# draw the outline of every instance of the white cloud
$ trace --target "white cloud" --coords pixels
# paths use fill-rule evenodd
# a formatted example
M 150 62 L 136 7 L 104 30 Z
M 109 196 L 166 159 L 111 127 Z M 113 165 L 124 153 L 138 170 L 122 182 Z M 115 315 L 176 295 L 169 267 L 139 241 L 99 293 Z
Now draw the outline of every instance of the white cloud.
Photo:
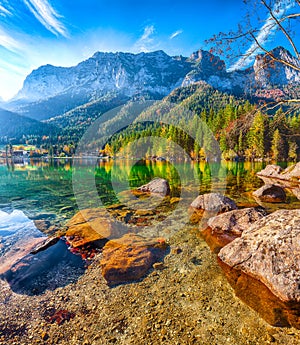
M 8 33 L 2 29 L 0 27 L 0 46 L 1 46 L 8 50 L 13 52 L 17 52 L 21 50 L 22 49 L 22 45 L 19 41 L 15 39 Z
M 133 50 L 139 52 L 148 52 L 154 49 L 154 42 L 153 35 L 155 32 L 155 27 L 152 25 L 144 27 L 144 31 L 143 34 L 134 45 Z
M 26 5 L 39 22 L 48 30 L 57 36 L 60 35 L 67 37 L 67 30 L 64 25 L 59 19 L 61 16 L 55 10 L 47 0 L 23 0 Z
M 12 14 L 7 8 L 0 4 L 0 16 L 4 16 L 4 17 L 8 16 L 12 16 Z
M 171 37 L 169 37 L 171 40 L 183 33 L 183 30 L 178 30 L 176 31 L 169 36 Z
M 238 70 L 248 66 L 254 61 L 256 54 L 260 51 L 259 47 L 255 41 L 252 44 L 245 53 L 243 57 L 242 57 L 229 68 L 228 71 Z M 264 24 L 259 31 L 256 37 L 257 42 L 261 45 L 263 45 L 269 41 L 275 33 L 277 26 L 270 14 Z M 279 20 L 285 14 L 287 10 L 294 6 L 294 3 L 289 0 L 283 0 L 276 3 L 272 11 L 276 16 Z

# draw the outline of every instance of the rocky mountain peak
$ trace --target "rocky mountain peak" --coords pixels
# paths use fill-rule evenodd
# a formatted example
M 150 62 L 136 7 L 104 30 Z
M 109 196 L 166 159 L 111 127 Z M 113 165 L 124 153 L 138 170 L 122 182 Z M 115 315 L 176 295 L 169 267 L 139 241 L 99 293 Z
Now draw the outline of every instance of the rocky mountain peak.
M 282 86 L 287 84 L 296 83 L 300 82 L 300 72 L 296 69 L 291 66 L 295 66 L 300 68 L 300 61 L 295 57 L 286 49 L 280 46 L 270 51 L 270 53 L 259 54 L 256 56 L 253 68 L 254 70 L 254 77 L 258 87 L 267 88 L 277 86 Z M 279 61 L 274 60 L 274 58 L 282 61 L 287 63 L 286 64 Z
M 218 57 L 207 51 L 201 49 L 191 54 L 191 55 L 188 61 L 195 62 L 198 68 L 202 70 L 202 72 L 204 72 L 208 70 L 216 72 L 221 71 L 226 71 L 226 69 L 225 62 Z
M 25 79 L 23 87 L 11 104 L 10 109 L 29 115 L 33 112 L 30 104 L 38 103 L 44 113 L 43 118 L 60 114 L 69 110 L 73 107 L 111 95 L 122 98 L 130 98 L 145 94 L 155 99 L 164 97 L 177 87 L 184 86 L 199 82 L 205 82 L 217 89 L 235 94 L 243 95 L 250 90 L 269 88 L 276 88 L 290 84 L 300 82 L 300 72 L 290 66 L 275 61 L 270 54 L 260 54 L 256 57 L 254 65 L 246 70 L 240 71 L 227 72 L 225 62 L 218 57 L 205 50 L 199 50 L 191 54 L 189 58 L 178 56 L 174 57 L 167 55 L 163 50 L 146 53 L 142 52 L 137 54 L 126 52 L 97 52 L 91 57 L 75 66 L 66 68 L 46 65 L 35 70 Z M 277 47 L 270 52 L 274 57 L 300 67 L 300 62 L 283 47 Z M 49 100 L 58 107 L 48 106 L 42 106 L 42 102 L 46 104 Z

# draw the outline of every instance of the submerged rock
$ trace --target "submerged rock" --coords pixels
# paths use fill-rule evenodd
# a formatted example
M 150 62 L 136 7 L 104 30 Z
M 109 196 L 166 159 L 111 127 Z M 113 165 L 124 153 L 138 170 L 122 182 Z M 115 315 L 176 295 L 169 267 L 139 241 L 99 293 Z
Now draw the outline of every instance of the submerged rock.
M 138 191 L 151 193 L 158 194 L 165 196 L 170 194 L 170 187 L 168 181 L 164 179 L 160 178 L 155 178 L 147 184 L 142 186 L 137 189 Z
M 56 244 L 60 239 L 60 237 L 52 237 L 48 238 L 41 243 L 39 244 L 31 250 L 30 254 L 36 254 L 47 249 L 52 246 Z
M 266 212 L 261 208 L 244 208 L 246 209 L 234 210 L 230 211 L 216 216 L 211 218 L 207 222 L 207 228 L 203 229 L 201 233 L 210 247 L 212 251 L 217 252 L 223 247 L 227 244 L 231 242 L 236 238 L 241 236 L 243 232 L 249 228 L 251 224 L 262 218 L 266 216 Z
M 277 185 L 270 184 L 266 184 L 254 192 L 253 191 L 253 195 L 261 201 L 263 202 L 272 203 L 278 203 L 285 202 L 286 200 L 286 194 L 284 190 L 284 189 Z
M 12 290 L 15 292 L 23 294 L 32 295 L 43 293 L 46 289 L 53 290 L 61 286 L 64 286 L 76 280 L 84 273 L 85 267 L 85 263 L 80 256 L 71 253 L 63 240 L 59 240 L 57 243 L 51 246 L 46 249 L 35 254 L 27 254 L 6 268 L 5 272 L 0 271 L 0 278 L 8 282 Z
M 144 276 L 156 261 L 159 261 L 167 248 L 165 241 L 161 239 L 146 239 L 140 236 L 133 234 L 127 234 L 119 239 L 110 241 L 103 247 L 103 256 L 101 261 L 102 273 L 103 276 L 110 285 L 114 285 L 137 280 Z
M 219 254 L 219 262 L 232 286 L 235 288 L 237 296 L 259 312 L 263 318 L 271 324 L 277 326 L 292 326 L 300 328 L 300 247 L 300 210 L 279 210 L 268 216 L 255 222 L 251 227 L 242 233 L 241 237 L 236 239 L 222 249 Z
M 111 234 L 112 225 L 104 209 L 86 209 L 78 212 L 67 224 L 66 238 L 73 248 L 84 246 L 93 242 L 109 238 Z

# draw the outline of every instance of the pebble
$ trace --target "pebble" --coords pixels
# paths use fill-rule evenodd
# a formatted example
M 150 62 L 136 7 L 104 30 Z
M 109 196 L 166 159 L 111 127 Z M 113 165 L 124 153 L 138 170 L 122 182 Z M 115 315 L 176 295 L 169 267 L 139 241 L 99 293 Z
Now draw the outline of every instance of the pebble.
M 153 264 L 153 268 L 157 270 L 161 270 L 164 269 L 165 266 L 164 265 L 162 262 L 157 262 Z

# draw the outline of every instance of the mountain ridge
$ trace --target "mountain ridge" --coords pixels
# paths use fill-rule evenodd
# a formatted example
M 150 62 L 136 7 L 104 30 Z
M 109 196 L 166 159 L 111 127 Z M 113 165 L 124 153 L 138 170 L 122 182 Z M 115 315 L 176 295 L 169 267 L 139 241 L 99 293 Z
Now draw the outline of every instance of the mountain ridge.
M 281 87 L 300 82 L 300 72 L 276 62 L 274 72 L 274 64 L 271 58 L 264 54 L 258 54 L 253 65 L 245 70 L 228 71 L 224 61 L 219 57 L 207 51 L 201 49 L 192 53 L 189 57 L 177 56 L 170 56 L 161 50 L 138 54 L 119 52 L 115 53 L 97 52 L 87 59 L 72 67 L 60 67 L 49 65 L 44 65 L 33 71 L 26 77 L 23 87 L 12 101 L 5 104 L 5 108 L 38 120 L 46 120 L 69 112 L 76 108 L 88 103 L 104 99 L 133 99 L 147 95 L 148 99 L 161 99 L 171 93 L 175 88 L 187 86 L 202 81 L 223 92 L 246 97 L 254 95 L 257 89 L 268 89 Z M 289 53 L 285 48 L 277 47 L 272 52 L 277 56 L 300 66 L 300 62 Z

